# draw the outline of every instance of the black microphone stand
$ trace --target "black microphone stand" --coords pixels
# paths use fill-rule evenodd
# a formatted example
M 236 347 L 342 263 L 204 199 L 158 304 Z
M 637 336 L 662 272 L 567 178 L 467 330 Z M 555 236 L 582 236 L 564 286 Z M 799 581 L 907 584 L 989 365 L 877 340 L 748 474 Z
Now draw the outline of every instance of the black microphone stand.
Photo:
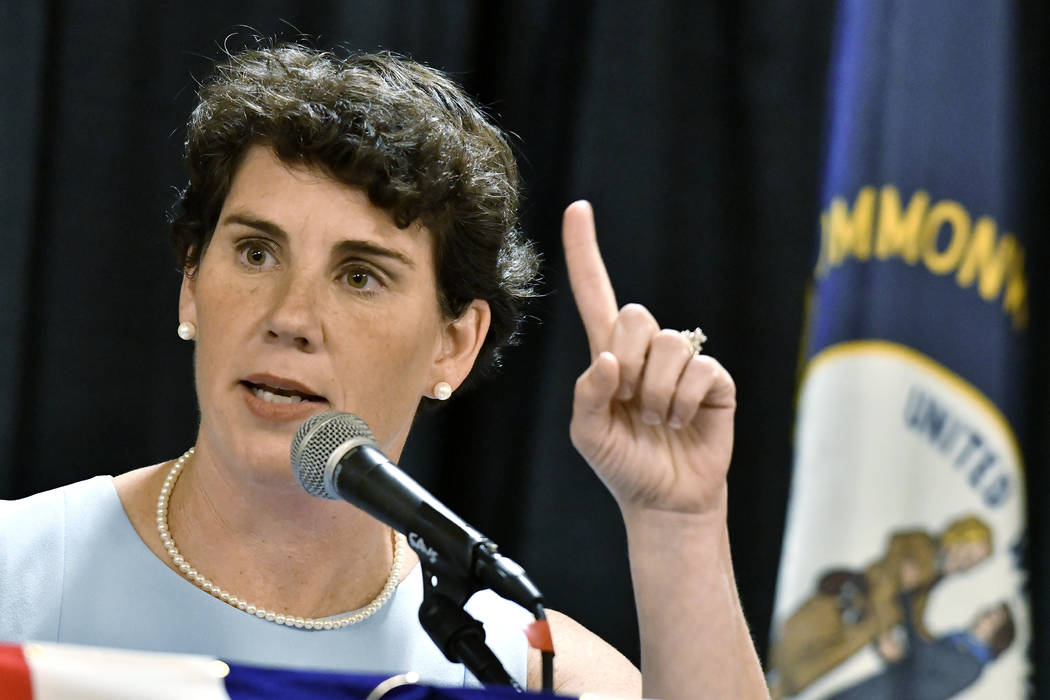
M 485 641 L 485 633 L 481 623 L 464 610 L 468 598 L 483 587 L 466 576 L 458 575 L 441 567 L 441 560 L 429 561 L 426 556 L 420 556 L 423 579 L 423 599 L 419 611 L 419 618 L 421 625 L 448 660 L 454 663 L 461 663 L 485 686 L 510 686 L 521 693 L 523 688 L 509 675 L 500 661 Z

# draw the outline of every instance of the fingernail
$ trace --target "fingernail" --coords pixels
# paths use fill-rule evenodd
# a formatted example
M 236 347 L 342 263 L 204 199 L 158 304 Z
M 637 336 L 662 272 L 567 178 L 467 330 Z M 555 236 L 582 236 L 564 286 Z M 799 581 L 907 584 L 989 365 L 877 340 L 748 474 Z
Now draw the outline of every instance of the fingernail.
M 659 416 L 653 412 L 647 411 L 643 413 L 642 418 L 643 422 L 649 425 L 657 425 L 661 423 L 661 420 Z
M 677 430 L 681 428 L 682 424 L 680 420 L 676 417 L 672 416 L 667 422 L 668 427 L 672 429 Z

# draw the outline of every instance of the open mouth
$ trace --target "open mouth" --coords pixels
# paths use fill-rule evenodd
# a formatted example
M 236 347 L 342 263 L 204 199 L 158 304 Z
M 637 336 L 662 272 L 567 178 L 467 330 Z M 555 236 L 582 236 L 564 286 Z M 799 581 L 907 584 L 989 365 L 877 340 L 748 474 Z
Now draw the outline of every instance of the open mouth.
M 254 396 L 265 402 L 276 404 L 297 404 L 305 402 L 315 402 L 322 403 L 328 401 L 322 396 L 316 395 L 293 389 L 243 381 L 240 383 L 250 390 Z

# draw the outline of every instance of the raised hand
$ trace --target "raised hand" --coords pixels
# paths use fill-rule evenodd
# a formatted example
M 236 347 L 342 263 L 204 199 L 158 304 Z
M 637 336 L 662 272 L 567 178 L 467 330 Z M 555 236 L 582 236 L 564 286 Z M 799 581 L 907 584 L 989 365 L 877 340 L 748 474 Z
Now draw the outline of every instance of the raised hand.
M 626 515 L 643 510 L 701 514 L 724 506 L 726 474 L 732 449 L 735 387 L 729 373 L 714 359 L 705 355 L 694 356 L 689 341 L 676 330 L 662 330 L 647 308 L 633 303 L 618 309 L 615 294 L 599 252 L 592 210 L 588 202 L 578 201 L 566 208 L 563 221 L 563 242 L 571 287 L 590 344 L 591 366 L 577 379 L 570 433 L 574 445 L 608 487 Z
M 662 330 L 646 308 L 632 303 L 620 309 L 599 252 L 591 207 L 584 201 L 568 206 L 563 220 L 563 240 L 571 287 L 590 343 L 591 365 L 577 380 L 570 433 L 574 444 L 611 491 L 624 517 L 639 626 L 644 696 L 673 700 L 698 698 L 768 698 L 764 677 L 736 592 L 726 524 L 726 477 L 732 448 L 735 387 L 727 371 L 710 356 L 694 356 L 689 342 L 676 330 Z

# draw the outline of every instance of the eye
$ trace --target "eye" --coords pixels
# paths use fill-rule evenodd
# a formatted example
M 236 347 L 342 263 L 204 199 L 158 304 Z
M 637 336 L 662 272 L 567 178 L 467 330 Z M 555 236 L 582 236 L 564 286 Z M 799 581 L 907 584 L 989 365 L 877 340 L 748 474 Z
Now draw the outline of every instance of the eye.
M 343 273 L 343 278 L 348 286 L 355 290 L 368 291 L 374 291 L 383 285 L 379 278 L 372 270 L 362 267 L 354 267 L 347 270 Z
M 350 285 L 355 288 L 362 289 L 366 287 L 371 278 L 367 273 L 358 271 L 347 274 L 347 280 Z
M 276 261 L 272 252 L 264 242 L 256 240 L 249 240 L 238 243 L 237 247 L 239 260 L 248 267 L 262 269 L 275 265 Z

